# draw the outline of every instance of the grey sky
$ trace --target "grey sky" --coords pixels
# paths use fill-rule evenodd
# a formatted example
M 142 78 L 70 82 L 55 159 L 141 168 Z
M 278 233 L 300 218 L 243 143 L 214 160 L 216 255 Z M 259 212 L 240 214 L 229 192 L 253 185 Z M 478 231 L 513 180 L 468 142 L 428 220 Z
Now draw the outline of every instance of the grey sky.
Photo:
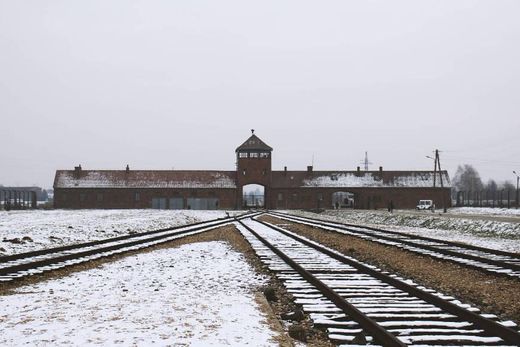
M 458 163 L 472 163 L 485 179 L 513 180 L 512 170 L 520 170 L 520 1 L 344 1 L 109 1 L 46 1 L 0 0 L 0 124 L 2 143 L 0 151 L 0 183 L 7 185 L 37 184 L 50 188 L 56 169 L 71 169 L 80 162 L 87 169 L 123 169 L 127 163 L 134 169 L 234 169 L 234 149 L 248 137 L 251 129 L 274 149 L 273 169 L 304 169 L 314 157 L 315 169 L 355 170 L 367 150 L 374 169 L 381 165 L 388 170 L 433 170 L 433 161 L 424 157 L 436 148 L 442 149 L 441 162 L 452 176 Z

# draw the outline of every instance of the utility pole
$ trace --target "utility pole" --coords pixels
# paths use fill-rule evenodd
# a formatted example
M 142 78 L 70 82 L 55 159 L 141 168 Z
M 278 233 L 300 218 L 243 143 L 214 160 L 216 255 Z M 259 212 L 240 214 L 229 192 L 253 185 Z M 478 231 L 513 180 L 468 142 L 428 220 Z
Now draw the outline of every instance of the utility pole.
M 519 206 L 519 185 L 520 177 L 515 170 L 514 172 L 513 170 L 513 174 L 515 174 L 517 178 L 516 195 L 516 207 L 518 210 Z
M 434 167 L 434 173 L 433 186 L 435 189 L 436 185 L 437 169 L 438 150 L 435 150 Z
M 441 184 L 441 188 L 443 188 L 443 180 L 441 168 L 440 161 L 439 151 L 436 148 L 435 152 L 436 158 L 436 162 L 438 166 L 440 181 Z
M 427 156 L 427 158 L 432 159 L 434 159 L 434 169 L 433 186 L 435 189 L 436 185 L 437 171 L 438 169 L 441 188 L 444 188 L 443 183 L 443 179 L 441 167 L 440 162 L 439 150 L 437 148 L 435 151 L 435 157 L 433 158 L 429 156 Z M 445 214 L 447 211 L 444 193 L 441 189 L 443 210 Z
M 436 155 L 436 161 L 438 166 L 439 172 L 440 181 L 441 185 L 441 190 L 443 205 L 443 212 L 446 213 L 447 211 L 445 197 L 444 192 L 442 191 L 444 187 L 443 186 L 443 179 L 440 161 L 439 151 L 436 149 L 435 153 Z

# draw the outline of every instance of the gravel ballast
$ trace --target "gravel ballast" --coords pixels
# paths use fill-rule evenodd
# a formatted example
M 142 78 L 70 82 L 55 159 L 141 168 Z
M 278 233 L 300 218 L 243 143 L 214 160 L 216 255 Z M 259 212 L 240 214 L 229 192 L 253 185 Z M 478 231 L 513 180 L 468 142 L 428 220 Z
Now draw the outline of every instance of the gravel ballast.
M 436 260 L 390 246 L 385 246 L 351 236 L 295 223 L 269 216 L 261 216 L 261 220 L 277 225 L 323 244 L 362 261 L 411 279 L 422 285 L 456 297 L 464 302 L 473 304 L 486 313 L 494 313 L 505 319 L 510 319 L 520 323 L 520 281 L 486 274 L 479 271 L 465 268 L 448 262 Z

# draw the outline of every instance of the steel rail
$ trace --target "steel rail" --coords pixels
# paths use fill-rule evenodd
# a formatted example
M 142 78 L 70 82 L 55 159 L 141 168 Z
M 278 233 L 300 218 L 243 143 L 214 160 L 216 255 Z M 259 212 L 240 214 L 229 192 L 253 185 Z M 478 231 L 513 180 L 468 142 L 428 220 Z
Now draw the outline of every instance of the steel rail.
M 307 219 L 317 221 L 315 222 L 329 223 L 346 227 L 366 229 L 369 230 L 391 234 L 428 241 L 442 243 L 447 245 L 459 247 L 474 250 L 486 252 L 496 255 L 507 256 L 520 260 L 520 254 L 482 247 L 481 246 L 471 245 L 459 242 L 439 239 L 418 235 L 414 235 L 402 232 L 389 230 L 356 224 L 344 223 L 318 218 L 302 217 L 277 211 L 268 211 L 270 214 L 291 217 L 292 218 L 303 220 Z
M 0 264 L 10 261 L 37 256 L 69 250 L 93 246 L 133 238 L 169 231 L 177 230 L 180 229 L 223 220 L 234 217 L 221 217 L 215 219 L 171 227 L 159 229 L 143 232 L 108 238 L 100 240 L 86 242 L 68 245 L 42 249 L 9 255 L 0 256 Z M 257 212 L 253 213 L 245 213 L 237 217 L 239 218 L 245 218 L 259 213 Z
M 319 251 L 343 263 L 351 266 L 364 273 L 368 274 L 409 294 L 417 297 L 475 325 L 477 327 L 489 333 L 494 334 L 507 342 L 520 346 L 520 333 L 510 328 L 506 327 L 495 321 L 485 318 L 480 315 L 470 311 L 430 293 L 423 291 L 416 287 L 406 283 L 344 256 L 325 247 L 269 223 L 255 219 L 254 220 L 287 236 Z
M 144 232 L 113 237 L 100 240 L 86 242 L 62 246 L 42 249 L 26 252 L 3 256 L 0 256 L 0 264 L 5 262 L 27 258 L 37 256 L 60 252 L 64 251 L 93 246 L 139 237 L 163 232 L 172 231 L 184 228 L 196 226 L 198 225 L 221 221 L 233 217 L 223 217 L 207 221 L 202 221 L 194 223 L 159 229 Z
M 186 230 L 178 231 L 166 234 L 133 241 L 125 242 L 103 247 L 49 258 L 0 268 L 0 276 L 3 276 L 13 274 L 17 272 L 40 268 L 42 267 L 60 263 L 70 260 L 78 259 L 97 254 L 109 252 L 120 249 L 131 247 L 172 237 L 190 233 L 209 228 L 212 230 L 223 225 L 232 223 L 237 219 L 248 218 L 251 214 L 248 213 L 237 217 L 233 217 L 219 218 L 218 221 L 212 220 L 204 222 L 192 224 L 194 225 L 175 227 L 171 229 L 189 228 Z M 170 240 L 164 240 L 164 242 L 153 243 L 155 245 L 172 241 Z M 137 236 L 147 236 L 147 232 Z M 109 240 L 109 242 L 113 242 L 114 238 Z M 168 228 L 166 232 L 170 231 Z M 133 237 L 136 237 L 134 233 Z
M 489 264 L 516 271 L 520 271 L 520 265 L 470 254 L 463 253 L 438 247 L 406 240 L 394 238 L 390 236 L 380 235 L 374 235 L 369 232 L 360 230 L 353 230 L 348 227 L 342 226 L 341 223 L 337 224 L 333 222 L 311 221 L 313 219 L 307 220 L 291 216 L 280 216 L 283 218 L 302 223 L 303 222 L 312 223 L 320 225 L 339 229 L 372 237 L 376 237 L 383 240 L 401 243 L 406 245 L 439 253 L 450 256 L 458 257 Z M 446 241 L 431 239 L 433 241 L 450 245 Z M 412 239 L 415 237 L 408 234 L 402 235 Z M 459 264 L 459 262 L 448 259 L 444 260 L 449 261 Z M 466 264 L 464 265 L 468 267 L 474 268 L 476 267 Z M 379 232 L 387 232 L 382 230 L 375 230 Z M 270 213 L 276 217 L 277 213 Z M 456 247 L 465 248 L 458 245 Z
M 339 308 L 360 325 L 366 331 L 373 336 L 376 342 L 388 347 L 399 346 L 407 346 L 395 336 L 382 327 L 375 321 L 368 317 L 354 306 L 344 299 L 332 289 L 277 248 L 268 241 L 242 222 L 243 221 L 238 221 L 241 225 L 290 266 L 306 280 L 313 285 Z

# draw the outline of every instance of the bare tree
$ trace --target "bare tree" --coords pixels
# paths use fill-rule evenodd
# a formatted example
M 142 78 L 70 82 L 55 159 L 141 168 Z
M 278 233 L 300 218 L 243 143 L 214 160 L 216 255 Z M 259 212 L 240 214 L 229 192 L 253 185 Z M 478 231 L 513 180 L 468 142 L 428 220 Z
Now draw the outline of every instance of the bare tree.
M 489 179 L 485 187 L 484 186 L 484 190 L 489 191 L 487 192 L 493 193 L 499 190 L 496 181 L 492 179 Z
M 506 180 L 499 185 L 499 189 L 502 189 L 506 191 L 515 191 L 516 189 L 515 185 L 510 181 L 508 181 Z
M 459 165 L 456 172 L 452 182 L 453 187 L 458 191 L 470 191 L 474 192 L 483 190 L 483 184 L 479 174 L 473 166 L 468 164 L 465 164 L 462 166 Z

